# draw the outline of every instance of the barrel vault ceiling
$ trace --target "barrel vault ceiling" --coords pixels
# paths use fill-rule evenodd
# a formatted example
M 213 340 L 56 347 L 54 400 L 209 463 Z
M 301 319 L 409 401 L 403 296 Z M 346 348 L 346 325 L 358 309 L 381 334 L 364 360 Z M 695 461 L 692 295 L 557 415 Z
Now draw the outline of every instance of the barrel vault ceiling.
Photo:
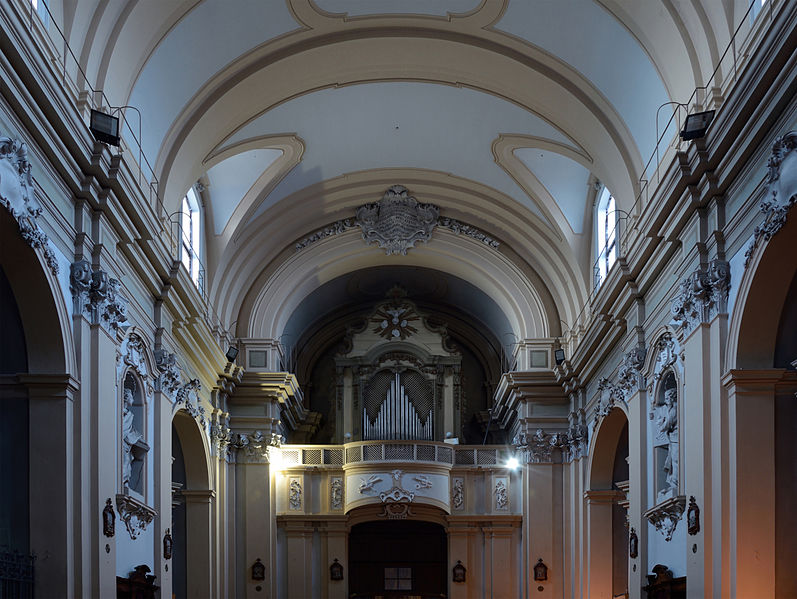
M 589 291 L 594 257 L 593 216 L 597 181 L 609 188 L 621 209 L 629 209 L 639 191 L 638 181 L 671 112 L 660 106 L 685 99 L 709 76 L 745 8 L 743 0 L 189 0 L 52 0 L 51 6 L 94 89 L 101 89 L 113 106 L 134 106 L 141 114 L 141 146 L 156 175 L 167 210 L 174 213 L 189 186 L 201 181 L 209 294 L 224 322 L 239 321 L 239 337 L 255 332 L 252 314 L 287 265 L 305 274 L 295 298 L 284 297 L 277 334 L 305 296 L 336 277 L 385 263 L 459 275 L 457 260 L 473 260 L 460 276 L 486 292 L 509 315 L 513 296 L 528 297 L 542 315 L 534 327 L 522 324 L 524 316 L 509 317 L 516 334 L 553 336 L 578 313 Z M 336 220 L 352 217 L 357 206 L 377 201 L 391 184 L 405 185 L 419 201 L 438 204 L 442 214 L 475 226 L 501 242 L 498 256 L 476 266 L 466 238 L 392 257 L 341 235 L 319 251 L 314 268 L 296 263 L 295 243 Z M 125 114 L 138 136 L 137 115 L 130 109 Z M 498 264 L 511 285 L 492 275 Z M 493 297 L 492 288 L 503 288 L 507 298 Z M 124 131 L 128 146 L 136 147 L 129 130 Z

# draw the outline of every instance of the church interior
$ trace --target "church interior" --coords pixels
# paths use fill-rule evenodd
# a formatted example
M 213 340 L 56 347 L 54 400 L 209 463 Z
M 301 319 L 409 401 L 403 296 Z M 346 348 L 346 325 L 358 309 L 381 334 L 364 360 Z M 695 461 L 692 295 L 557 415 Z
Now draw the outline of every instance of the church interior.
M 797 598 L 797 213 L 797 1 L 770 0 L 2 0 L 0 15 L 0 597 L 331 599 Z

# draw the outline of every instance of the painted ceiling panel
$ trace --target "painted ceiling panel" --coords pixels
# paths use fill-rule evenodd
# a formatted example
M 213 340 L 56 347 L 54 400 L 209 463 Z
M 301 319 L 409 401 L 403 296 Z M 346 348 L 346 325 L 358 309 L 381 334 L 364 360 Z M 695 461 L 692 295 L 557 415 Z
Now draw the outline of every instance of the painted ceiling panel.
M 154 163 L 164 136 L 180 111 L 205 82 L 226 65 L 259 44 L 298 27 L 285 2 L 256 0 L 206 0 L 188 13 L 164 38 L 153 53 L 141 73 L 132 91 L 129 103 L 142 112 L 143 149 L 150 162 Z
M 237 206 L 261 174 L 282 155 L 282 151 L 275 149 L 257 149 L 243 152 L 226 159 L 210 168 L 207 173 L 215 233 L 217 235 L 221 234 Z
M 347 13 L 351 16 L 386 14 L 423 14 L 445 16 L 449 13 L 455 14 L 468 12 L 475 9 L 481 4 L 481 0 L 404 0 L 400 2 L 393 0 L 315 0 L 315 4 L 322 10 L 332 13 Z
M 592 0 L 512 0 L 503 17 L 497 25 L 498 29 L 522 38 L 564 61 L 587 77 L 610 101 L 624 120 L 636 142 L 644 164 L 655 150 L 656 132 L 655 116 L 659 106 L 670 99 L 663 83 L 651 60 L 637 41 L 611 14 Z
M 587 189 L 590 173 L 585 167 L 571 159 L 551 151 L 534 148 L 521 148 L 515 151 L 515 155 L 542 183 L 556 201 L 574 232 L 580 235 L 583 231 L 583 226 Z
M 258 136 L 281 133 L 297 133 L 307 144 L 303 160 L 275 189 L 257 211 L 255 217 L 281 199 L 310 185 L 351 172 L 382 168 L 415 168 L 441 171 L 484 183 L 512 197 L 542 218 L 540 210 L 518 185 L 495 163 L 491 148 L 492 141 L 502 132 L 520 133 L 551 139 L 572 147 L 571 143 L 561 132 L 533 113 L 489 94 L 468 89 L 425 83 L 392 82 L 367 84 L 318 91 L 287 102 L 262 115 L 241 129 L 226 142 L 231 143 Z

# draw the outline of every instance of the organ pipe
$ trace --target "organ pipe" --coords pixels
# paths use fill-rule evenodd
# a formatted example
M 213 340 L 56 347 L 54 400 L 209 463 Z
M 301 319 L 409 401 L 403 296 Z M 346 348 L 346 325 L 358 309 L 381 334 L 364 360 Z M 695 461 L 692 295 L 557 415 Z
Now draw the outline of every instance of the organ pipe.
M 400 374 L 396 373 L 385 398 L 380 406 L 379 411 L 375 419 L 371 422 L 364 405 L 362 415 L 362 428 L 365 440 L 394 440 L 398 439 L 417 440 L 433 440 L 434 429 L 433 424 L 434 416 L 432 407 L 428 413 L 424 424 L 400 380 Z

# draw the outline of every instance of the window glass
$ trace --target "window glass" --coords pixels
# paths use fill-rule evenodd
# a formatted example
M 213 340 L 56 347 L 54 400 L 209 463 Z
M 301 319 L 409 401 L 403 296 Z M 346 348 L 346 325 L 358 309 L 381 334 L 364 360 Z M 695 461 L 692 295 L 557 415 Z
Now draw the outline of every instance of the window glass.
M 201 250 L 201 234 L 199 206 L 195 191 L 191 187 L 182 200 L 180 220 L 180 238 L 181 262 L 190 275 L 196 286 L 202 291 L 203 273 L 200 262 Z
M 596 236 L 597 245 L 596 249 L 597 257 L 595 268 L 595 287 L 599 286 L 606 277 L 617 258 L 616 229 L 617 222 L 616 217 L 616 204 L 613 196 L 605 186 L 601 192 L 598 204 L 596 223 L 597 227 Z

